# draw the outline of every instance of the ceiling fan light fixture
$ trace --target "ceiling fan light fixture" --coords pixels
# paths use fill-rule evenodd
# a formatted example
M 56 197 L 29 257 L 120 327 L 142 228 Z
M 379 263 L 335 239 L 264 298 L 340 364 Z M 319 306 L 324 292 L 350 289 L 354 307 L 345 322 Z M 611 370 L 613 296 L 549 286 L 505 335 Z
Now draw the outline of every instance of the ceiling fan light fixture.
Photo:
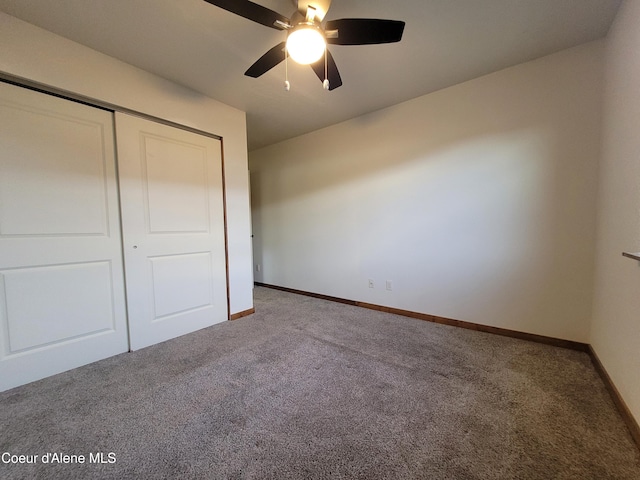
M 291 58 L 298 63 L 304 65 L 313 63 L 320 59 L 326 50 L 326 40 L 320 28 L 314 24 L 310 23 L 301 23 L 292 29 L 289 33 L 287 38 L 286 47 L 288 53 Z

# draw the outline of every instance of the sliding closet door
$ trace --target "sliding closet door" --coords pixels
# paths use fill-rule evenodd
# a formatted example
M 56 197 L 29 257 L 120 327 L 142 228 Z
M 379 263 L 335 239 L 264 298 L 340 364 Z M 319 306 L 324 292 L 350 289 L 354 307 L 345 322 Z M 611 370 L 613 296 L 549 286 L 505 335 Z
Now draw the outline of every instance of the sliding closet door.
M 226 276 L 222 181 L 221 144 L 219 140 L 116 112 L 116 129 L 118 141 L 118 153 L 129 326 L 132 349 L 138 349 L 227 320 Z
M 128 346 L 115 162 L 112 113 L 0 82 L 0 391 L 126 351 Z

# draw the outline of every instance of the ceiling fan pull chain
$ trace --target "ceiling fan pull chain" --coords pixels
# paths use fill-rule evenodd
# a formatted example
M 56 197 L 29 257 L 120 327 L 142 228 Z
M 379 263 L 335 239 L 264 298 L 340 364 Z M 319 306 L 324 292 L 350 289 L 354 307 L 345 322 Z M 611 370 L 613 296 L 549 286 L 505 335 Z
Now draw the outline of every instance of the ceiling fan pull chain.
M 286 92 L 290 91 L 290 83 L 288 80 L 288 53 L 285 47 L 285 80 L 284 87 Z
M 324 56 L 325 64 L 325 77 L 323 81 L 323 88 L 327 91 L 329 90 L 330 84 L 329 86 L 328 73 L 328 66 L 327 53 L 327 49 L 325 48 Z

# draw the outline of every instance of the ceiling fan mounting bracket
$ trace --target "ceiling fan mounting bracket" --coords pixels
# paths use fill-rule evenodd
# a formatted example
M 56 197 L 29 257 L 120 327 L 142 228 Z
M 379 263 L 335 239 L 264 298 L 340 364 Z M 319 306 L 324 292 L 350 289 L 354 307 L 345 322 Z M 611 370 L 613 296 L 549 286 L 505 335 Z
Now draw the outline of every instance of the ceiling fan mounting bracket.
M 331 4 L 331 0 L 299 0 L 293 2 L 298 5 L 297 6 L 298 11 L 303 15 L 306 16 L 309 8 L 313 8 L 315 12 L 315 18 L 318 22 L 322 22 L 327 13 Z
M 316 14 L 317 13 L 315 7 L 309 5 L 307 9 L 305 17 L 306 21 L 306 23 L 312 24 L 315 22 Z
M 293 27 L 294 26 L 289 23 L 284 22 L 280 20 L 275 20 L 274 22 L 274 26 L 283 30 L 287 30 L 293 28 Z

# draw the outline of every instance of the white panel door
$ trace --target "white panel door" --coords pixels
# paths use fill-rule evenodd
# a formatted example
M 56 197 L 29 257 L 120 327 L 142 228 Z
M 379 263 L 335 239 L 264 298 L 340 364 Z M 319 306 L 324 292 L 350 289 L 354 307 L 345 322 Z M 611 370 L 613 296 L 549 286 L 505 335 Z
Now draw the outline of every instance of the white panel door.
M 132 349 L 137 349 L 204 328 L 228 319 L 227 305 L 221 141 L 125 114 L 116 113 L 116 130 L 118 141 L 118 156 L 130 339 Z
M 126 351 L 128 345 L 120 228 L 117 191 L 112 113 L 0 82 L 0 391 Z

